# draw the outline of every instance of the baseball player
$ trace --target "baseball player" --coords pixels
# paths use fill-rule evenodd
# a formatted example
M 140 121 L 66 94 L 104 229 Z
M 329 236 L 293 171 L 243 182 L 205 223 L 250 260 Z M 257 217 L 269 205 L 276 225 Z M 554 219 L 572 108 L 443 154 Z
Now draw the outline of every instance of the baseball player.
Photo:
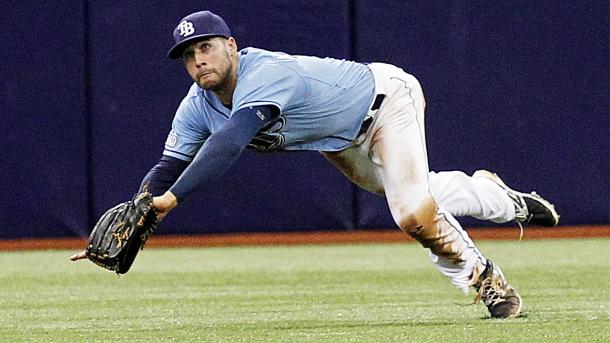
M 168 53 L 168 58 L 181 59 L 194 82 L 177 109 L 162 157 L 142 181 L 155 196 L 153 202 L 160 220 L 192 193 L 214 182 L 235 162 L 246 147 L 265 153 L 280 150 L 318 150 L 349 179 L 364 189 L 385 196 L 396 224 L 429 250 L 431 260 L 452 283 L 465 291 L 473 286 L 493 317 L 504 318 L 519 316 L 522 306 L 521 296 L 507 282 L 499 267 L 484 257 L 454 217 L 469 216 L 497 222 L 516 221 L 548 226 L 557 225 L 559 216 L 550 203 L 534 193 L 521 193 L 510 188 L 495 174 L 481 169 L 470 176 L 460 172 L 429 172 L 424 124 L 425 99 L 417 79 L 396 66 L 380 63 L 363 64 L 350 61 L 308 56 L 296 56 L 249 47 L 239 50 L 235 39 L 222 18 L 208 11 L 189 14 L 180 21 L 173 33 L 175 44 Z

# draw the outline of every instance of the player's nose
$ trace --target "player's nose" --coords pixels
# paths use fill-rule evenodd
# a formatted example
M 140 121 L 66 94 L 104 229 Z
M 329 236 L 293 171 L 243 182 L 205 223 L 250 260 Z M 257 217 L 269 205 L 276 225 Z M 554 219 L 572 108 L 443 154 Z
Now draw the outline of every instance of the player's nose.
M 198 52 L 195 52 L 195 61 L 197 66 L 202 66 L 206 64 L 203 54 Z

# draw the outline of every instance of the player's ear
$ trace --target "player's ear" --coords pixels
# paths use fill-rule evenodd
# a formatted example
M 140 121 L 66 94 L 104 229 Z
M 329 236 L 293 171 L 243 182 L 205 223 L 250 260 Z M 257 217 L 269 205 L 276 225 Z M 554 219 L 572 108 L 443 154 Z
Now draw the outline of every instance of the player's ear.
M 229 37 L 227 40 L 227 43 L 230 54 L 233 55 L 237 53 L 237 45 L 236 41 L 233 37 Z

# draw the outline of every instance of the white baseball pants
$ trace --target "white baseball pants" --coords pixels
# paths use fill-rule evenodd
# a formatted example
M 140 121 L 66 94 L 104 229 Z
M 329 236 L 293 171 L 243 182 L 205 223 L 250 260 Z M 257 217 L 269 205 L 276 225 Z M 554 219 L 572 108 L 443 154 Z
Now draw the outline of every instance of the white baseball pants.
M 486 264 L 486 260 L 457 221 L 453 216 L 470 216 L 480 219 L 502 222 L 514 219 L 514 207 L 510 199 L 497 185 L 487 179 L 475 179 L 459 171 L 429 173 L 426 147 L 424 122 L 425 100 L 420 84 L 413 76 L 394 66 L 380 63 L 373 63 L 368 66 L 373 73 L 376 85 L 376 93 L 386 95 L 379 109 L 368 113 L 374 119 L 367 131 L 355 139 L 353 146 L 338 152 L 321 153 L 343 172 L 348 178 L 361 187 L 372 192 L 385 195 L 393 217 L 398 226 L 430 250 L 431 259 L 442 273 L 450 278 L 453 284 L 465 291 L 476 281 Z

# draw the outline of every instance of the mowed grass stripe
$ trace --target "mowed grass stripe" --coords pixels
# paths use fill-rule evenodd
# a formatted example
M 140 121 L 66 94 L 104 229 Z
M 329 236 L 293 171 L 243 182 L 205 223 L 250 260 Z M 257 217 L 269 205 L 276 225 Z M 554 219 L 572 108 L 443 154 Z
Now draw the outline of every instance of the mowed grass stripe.
M 499 265 L 524 298 L 525 310 L 523 317 L 511 320 L 490 320 L 482 303 L 468 307 L 473 295 L 465 296 L 442 276 L 429 261 L 425 250 L 416 244 L 332 245 L 179 249 L 144 249 L 128 274 L 118 277 L 86 261 L 75 263 L 68 261 L 69 251 L 0 252 L 0 342 L 367 342 L 425 342 L 436 341 L 459 342 L 601 342 L 610 341 L 610 304 L 608 263 L 610 259 L 610 239 L 575 239 L 514 242 L 506 241 L 479 242 L 480 249 Z

